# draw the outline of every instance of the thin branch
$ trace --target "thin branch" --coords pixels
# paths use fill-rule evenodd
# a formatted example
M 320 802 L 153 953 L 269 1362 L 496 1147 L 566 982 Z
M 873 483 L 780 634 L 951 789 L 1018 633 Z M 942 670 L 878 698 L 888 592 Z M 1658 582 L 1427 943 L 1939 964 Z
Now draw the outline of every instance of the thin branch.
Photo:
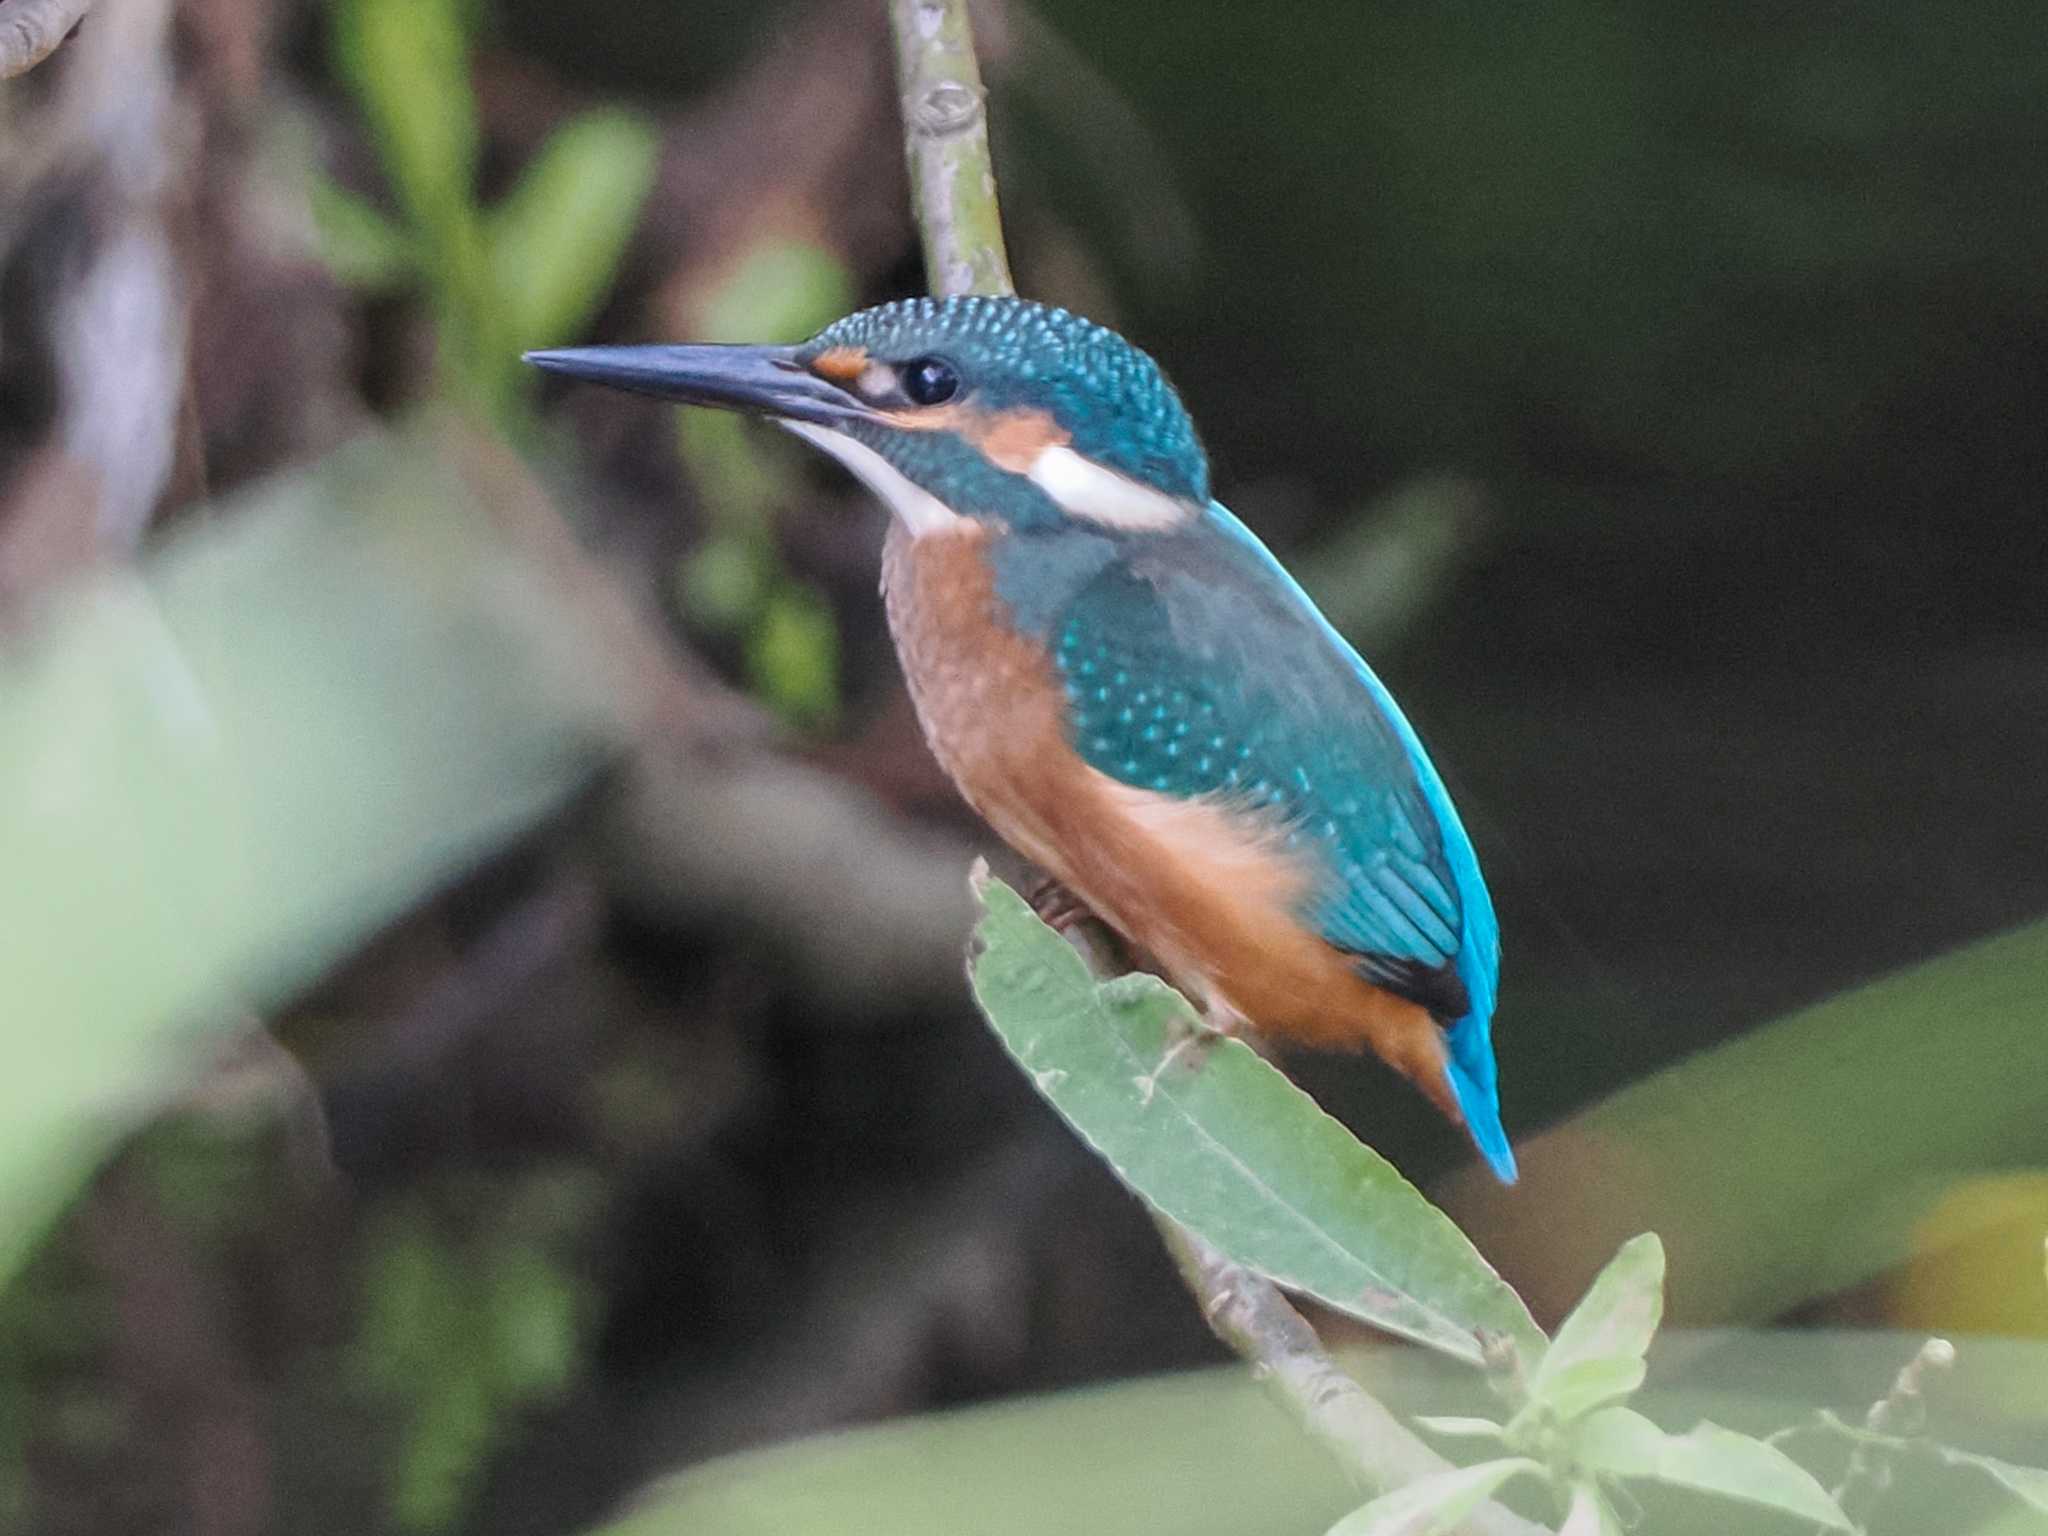
M 999 205 L 988 147 L 985 107 L 965 0 L 889 0 L 896 41 L 913 205 L 921 233 L 928 281 L 935 294 L 1014 293 L 1001 231 Z M 1312 1328 L 1272 1283 L 1230 1260 L 1195 1233 L 1168 1218 L 1158 1217 L 1160 1232 L 1213 1332 L 1248 1364 L 1360 1486 L 1382 1492 L 1450 1468 L 1330 1357 Z M 1490 1502 L 1455 1527 L 1460 1536 L 1547 1536 L 1543 1529 Z M 1113 970 L 1121 949 L 1107 929 L 1091 918 L 1068 926 L 1067 934 L 1098 974 Z
M 988 141 L 986 99 L 979 72 L 966 0 L 890 0 L 890 18 L 897 45 L 898 75 L 912 193 L 930 287 L 937 296 L 1015 293 L 1004 244 Z
M 1451 1469 L 1451 1465 L 1417 1438 L 1331 1357 L 1310 1325 L 1271 1282 L 1226 1257 L 1203 1238 L 1165 1217 L 1154 1218 L 1187 1286 L 1201 1303 L 1206 1321 L 1217 1337 L 1253 1367 L 1256 1375 L 1363 1490 L 1380 1493 Z M 1491 1502 L 1470 1513 L 1457 1529 L 1471 1536 L 1548 1536 L 1544 1529 Z
M 89 10 L 93 0 L 0 0 L 0 81 L 27 73 L 54 52 Z

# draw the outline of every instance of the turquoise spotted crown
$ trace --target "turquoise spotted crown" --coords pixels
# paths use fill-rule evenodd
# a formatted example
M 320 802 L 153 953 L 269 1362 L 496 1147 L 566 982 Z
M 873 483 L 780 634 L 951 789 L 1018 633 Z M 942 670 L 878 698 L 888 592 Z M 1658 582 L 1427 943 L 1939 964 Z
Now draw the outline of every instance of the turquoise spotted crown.
M 989 410 L 1036 408 L 1049 411 L 1080 454 L 1182 499 L 1204 504 L 1210 495 L 1207 458 L 1191 418 L 1159 365 L 1112 330 L 1059 308 L 1008 296 L 907 299 L 857 312 L 821 331 L 804 349 L 810 356 L 837 347 L 861 347 L 880 359 L 900 363 L 927 356 L 944 359 L 957 370 L 974 406 Z

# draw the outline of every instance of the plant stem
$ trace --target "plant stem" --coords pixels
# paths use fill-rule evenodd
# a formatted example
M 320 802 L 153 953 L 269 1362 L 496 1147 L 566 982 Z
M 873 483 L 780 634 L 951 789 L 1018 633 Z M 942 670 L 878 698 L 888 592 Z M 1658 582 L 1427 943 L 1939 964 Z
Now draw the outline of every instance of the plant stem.
M 0 80 L 13 78 L 32 69 L 50 55 L 85 15 L 93 0 L 13 0 L 0 15 Z
M 1449 1470 L 1451 1465 L 1413 1435 L 1331 1357 L 1312 1328 L 1270 1281 L 1227 1258 L 1200 1236 L 1166 1217 L 1154 1216 L 1162 1236 L 1213 1333 L 1251 1366 L 1269 1389 L 1364 1491 L 1381 1492 Z M 1491 1502 L 1476 1509 L 1456 1529 L 1471 1536 L 1544 1536 L 1542 1528 Z
M 900 97 L 913 204 L 917 216 L 929 285 L 934 295 L 1011 294 L 1015 292 L 1005 249 L 987 133 L 986 98 L 979 72 L 966 0 L 890 0 L 890 17 L 896 43 Z
M 928 283 L 935 295 L 1014 294 L 1001 228 L 999 204 L 988 145 L 985 106 L 965 0 L 890 0 L 914 211 L 921 233 Z M 1162 1215 L 1156 1224 L 1213 1333 L 1246 1362 L 1361 1488 L 1382 1492 L 1451 1468 L 1405 1427 L 1327 1354 L 1314 1330 L 1271 1282 L 1231 1260 L 1197 1234 Z M 1543 1529 L 1490 1502 L 1473 1512 L 1454 1530 L 1461 1536 L 1545 1536 Z M 1098 973 L 1112 968 L 1122 949 L 1106 928 L 1093 920 L 1072 926 L 1068 935 Z

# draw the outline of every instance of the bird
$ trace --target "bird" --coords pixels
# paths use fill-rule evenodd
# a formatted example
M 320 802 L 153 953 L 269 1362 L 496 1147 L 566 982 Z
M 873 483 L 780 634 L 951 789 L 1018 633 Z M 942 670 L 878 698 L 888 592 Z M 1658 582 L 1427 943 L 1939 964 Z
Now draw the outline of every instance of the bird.
M 1004 294 L 903 299 L 856 311 L 796 345 L 667 344 L 573 347 L 525 354 L 540 369 L 669 401 L 764 416 L 838 461 L 889 509 L 881 577 L 888 621 L 918 717 L 934 756 L 967 801 L 1005 841 L 1056 879 L 1195 1000 L 1211 1028 L 1286 1045 L 1377 1054 L 1466 1132 L 1498 1179 L 1512 1184 L 1517 1165 L 1501 1120 L 1491 1033 L 1499 971 L 1499 927 L 1475 851 L 1435 765 L 1390 692 L 1256 535 L 1211 494 L 1209 458 L 1185 404 L 1157 362 L 1113 330 L 1060 308 Z

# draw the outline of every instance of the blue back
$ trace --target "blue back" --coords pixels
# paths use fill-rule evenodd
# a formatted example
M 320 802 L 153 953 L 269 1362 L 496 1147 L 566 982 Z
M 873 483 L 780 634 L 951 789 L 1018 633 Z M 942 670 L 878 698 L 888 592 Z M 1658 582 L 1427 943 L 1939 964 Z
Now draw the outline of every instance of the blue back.
M 1041 533 L 1017 531 L 997 543 L 997 585 L 1022 627 L 1043 636 L 1066 684 L 1074 745 L 1085 761 L 1118 781 L 1177 795 L 1228 794 L 1269 807 L 1288 827 L 1289 842 L 1309 848 L 1324 877 L 1304 900 L 1303 918 L 1375 983 L 1424 1005 L 1448 1026 L 1452 1083 L 1479 1147 L 1503 1179 L 1515 1176 L 1513 1159 L 1499 1121 L 1490 1029 L 1498 976 L 1498 928 L 1474 851 L 1421 743 L 1384 686 L 1252 533 L 1220 503 L 1181 529 L 1123 536 L 1075 526 Z

